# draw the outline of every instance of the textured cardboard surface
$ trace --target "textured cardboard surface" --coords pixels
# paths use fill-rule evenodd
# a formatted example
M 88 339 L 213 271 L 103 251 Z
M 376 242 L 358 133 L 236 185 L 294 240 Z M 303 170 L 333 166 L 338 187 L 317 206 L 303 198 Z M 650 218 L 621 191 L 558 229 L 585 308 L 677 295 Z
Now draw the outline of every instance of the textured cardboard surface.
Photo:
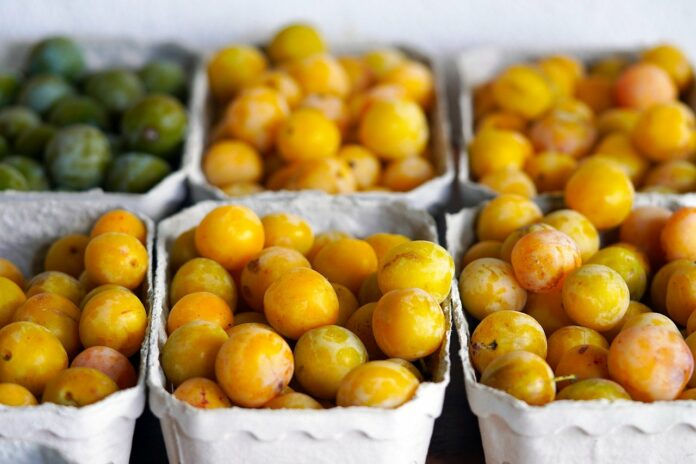
M 455 176 L 454 159 L 451 146 L 444 67 L 441 62 L 435 58 L 410 48 L 403 47 L 402 50 L 408 55 L 428 65 L 433 72 L 436 98 L 430 114 L 430 129 L 432 157 L 437 177 L 408 192 L 358 192 L 341 196 L 371 198 L 388 201 L 403 201 L 413 206 L 433 211 L 447 201 L 451 184 Z M 193 201 L 196 202 L 208 199 L 225 200 L 231 199 L 223 191 L 207 182 L 201 166 L 207 135 L 214 123 L 213 103 L 210 95 L 207 80 L 200 85 L 204 89 L 202 101 L 196 101 L 195 108 L 197 112 L 195 131 L 201 131 L 201 137 L 195 134 L 195 141 L 201 143 L 200 148 L 192 151 L 192 156 L 187 159 L 188 163 L 187 168 Z M 332 47 L 337 53 L 356 54 L 378 47 L 366 44 L 347 47 Z
M 454 303 L 454 320 L 461 346 L 460 355 L 464 371 L 464 381 L 469 404 L 479 421 L 486 460 L 490 464 L 513 463 L 517 464 L 598 463 L 634 462 L 647 463 L 666 463 L 691 462 L 696 452 L 696 401 L 642 403 L 631 401 L 609 402 L 605 400 L 579 402 L 559 401 L 540 407 L 533 407 L 507 394 L 478 383 L 468 352 L 469 328 L 459 297 Z M 458 265 L 467 248 L 475 242 L 475 223 L 480 207 L 464 209 L 454 215 L 447 215 L 447 239 L 448 249 Z M 696 206 L 696 195 L 652 195 L 641 194 L 636 197 L 635 206 L 658 205 L 674 210 L 684 206 Z M 556 200 L 540 199 L 536 201 L 544 212 L 562 208 L 562 203 Z
M 99 200 L 105 205 L 127 207 L 141 212 L 154 219 L 159 219 L 175 211 L 185 201 L 187 192 L 185 168 L 188 158 L 192 157 L 191 150 L 196 146 L 195 140 L 191 140 L 193 123 L 196 113 L 194 107 L 201 81 L 205 81 L 205 75 L 200 66 L 198 55 L 184 47 L 171 43 L 149 44 L 123 39 L 83 39 L 76 39 L 84 51 L 88 70 L 99 70 L 118 67 L 137 69 L 152 59 L 168 59 L 181 63 L 188 75 L 188 102 L 183 102 L 187 107 L 189 124 L 178 168 L 174 166 L 172 172 L 149 191 L 142 194 L 106 192 L 99 188 L 81 192 L 54 191 L 40 192 L 28 192 L 8 191 L 0 192 L 0 202 L 11 201 L 41 201 L 52 199 L 67 201 L 81 201 L 87 199 Z M 0 68 L 22 72 L 31 42 L 10 44 L 0 49 Z
M 110 463 L 128 463 L 135 421 L 143 411 L 145 403 L 145 376 L 148 342 L 147 334 L 141 349 L 138 382 L 136 386 L 113 394 L 99 402 L 82 408 L 62 406 L 49 403 L 28 407 L 16 408 L 0 406 L 0 462 L 72 462 L 89 464 Z M 39 272 L 47 249 L 54 240 L 68 233 L 88 233 L 95 220 L 102 214 L 112 208 L 98 201 L 64 202 L 47 200 L 39 202 L 31 201 L 20 203 L 0 203 L 0 255 L 18 265 L 27 278 Z M 144 216 L 140 216 L 148 228 L 147 245 L 149 256 L 149 269 L 146 279 L 144 304 L 149 314 L 151 310 L 153 281 L 153 255 L 155 228 L 154 223 Z
M 168 249 L 173 240 L 182 232 L 197 224 L 209 211 L 224 203 L 207 201 L 196 205 L 162 222 L 158 229 L 156 285 L 153 333 L 150 342 L 148 381 L 150 407 L 160 419 L 170 462 L 205 463 L 235 462 L 244 463 L 274 462 L 279 463 L 311 462 L 316 463 L 408 463 L 425 461 L 435 418 L 441 414 L 445 388 L 449 381 L 450 297 L 442 304 L 448 316 L 448 335 L 434 358 L 433 382 L 422 383 L 414 399 L 397 409 L 385 410 L 370 408 L 334 408 L 320 411 L 306 410 L 256 410 L 237 407 L 205 411 L 199 410 L 175 399 L 171 394 L 159 362 L 159 351 L 166 339 L 165 323 L 168 312 L 167 295 L 171 274 L 168 268 Z M 315 233 L 333 229 L 342 230 L 360 236 L 378 232 L 396 232 L 418 239 L 437 241 L 435 223 L 429 215 L 400 203 L 386 203 L 380 200 L 336 197 L 310 192 L 286 197 L 242 199 L 225 203 L 246 205 L 261 215 L 283 211 L 299 214 L 309 221 Z

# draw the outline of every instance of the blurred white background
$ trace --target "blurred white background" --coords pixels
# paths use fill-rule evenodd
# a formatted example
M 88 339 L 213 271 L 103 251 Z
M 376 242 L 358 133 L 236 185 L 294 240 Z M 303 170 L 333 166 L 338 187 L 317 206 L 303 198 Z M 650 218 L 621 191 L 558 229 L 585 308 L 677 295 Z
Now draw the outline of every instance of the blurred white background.
M 0 39 L 32 39 L 51 33 L 63 33 L 86 36 L 130 36 L 147 40 L 172 40 L 203 48 L 207 48 L 235 41 L 264 40 L 279 26 L 292 20 L 305 19 L 319 25 L 330 42 L 342 42 L 354 40 L 396 41 L 410 43 L 432 51 L 452 53 L 466 46 L 492 44 L 536 45 L 546 47 L 584 45 L 634 45 L 664 40 L 672 41 L 691 51 L 696 47 L 696 1 L 690 0 L 360 0 L 104 0 L 0 0 Z

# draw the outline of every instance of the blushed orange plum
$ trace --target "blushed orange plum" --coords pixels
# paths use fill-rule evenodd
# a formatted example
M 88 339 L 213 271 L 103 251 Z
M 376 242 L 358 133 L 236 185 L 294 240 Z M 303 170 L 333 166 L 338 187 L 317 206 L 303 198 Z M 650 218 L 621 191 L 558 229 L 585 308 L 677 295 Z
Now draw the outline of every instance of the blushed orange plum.
M 570 385 L 561 390 L 555 400 L 572 400 L 577 401 L 600 400 L 616 401 L 617 400 L 631 400 L 632 398 L 621 385 L 611 380 L 600 378 L 594 378 L 590 379 L 585 379 Z
M 295 249 L 305 256 L 310 251 L 314 242 L 314 235 L 311 227 L 308 222 L 303 219 L 299 216 L 289 213 L 274 213 L 264 216 L 261 220 L 264 230 L 264 248 L 276 246 L 281 246 Z
M 592 158 L 583 163 L 570 178 L 566 186 L 564 195 L 565 201 L 568 206 L 584 215 L 598 229 L 602 230 L 617 226 L 629 215 L 632 208 L 634 196 L 634 189 L 630 179 L 618 164 L 606 159 Z
M 60 341 L 69 357 L 74 357 L 80 349 L 80 340 L 78 331 L 80 316 L 80 309 L 69 300 L 57 294 L 42 293 L 33 296 L 26 300 L 14 313 L 13 321 L 26 321 L 36 323 L 50 330 Z
M 511 265 L 501 260 L 494 258 L 481 258 L 473 261 L 465 267 L 459 279 L 459 288 L 463 307 L 470 314 L 480 320 L 495 312 L 504 310 L 521 311 L 527 301 L 527 293 L 517 280 Z
M 224 205 L 214 209 L 207 214 L 196 228 L 195 235 L 196 247 L 201 256 L 215 260 L 229 271 L 241 270 L 247 262 L 263 248 L 265 239 L 263 225 L 257 215 L 249 208 L 239 205 Z
M 514 131 L 498 129 L 487 129 L 476 134 L 470 144 L 468 152 L 470 168 L 475 178 L 482 178 L 496 171 L 509 170 L 521 170 L 527 161 L 533 154 L 534 150 L 530 141 L 523 135 Z
M 388 361 L 370 361 L 352 370 L 349 374 L 345 376 L 338 390 L 336 399 L 337 405 L 342 407 L 357 406 L 363 406 L 390 409 L 396 408 L 407 402 L 414 396 L 419 384 L 418 380 L 407 368 Z
M 80 234 L 71 234 L 62 237 L 51 244 L 44 260 L 44 269 L 47 271 L 57 271 L 65 273 L 77 279 L 84 270 L 84 255 L 87 244 L 90 240 L 88 236 Z
M 334 325 L 328 325 L 308 331 L 301 336 L 294 348 L 295 372 L 296 378 L 305 390 L 314 397 L 331 400 L 335 398 L 339 387 L 343 379 L 350 371 L 368 360 L 368 354 L 359 337 L 347 329 Z
M 424 290 L 415 288 L 409 289 L 393 290 L 384 294 L 378 302 L 373 314 L 372 327 L 375 338 L 379 347 L 387 356 L 400 358 L 412 361 L 429 355 L 437 351 L 445 337 L 446 323 L 444 312 L 436 300 Z
M 129 211 L 121 209 L 116 209 L 103 214 L 95 223 L 92 228 L 90 234 L 90 238 L 93 238 L 104 233 L 111 232 L 119 232 L 131 235 L 145 245 L 146 240 L 147 230 L 144 222 L 133 213 Z
M 231 403 L 220 386 L 210 379 L 201 377 L 194 377 L 182 382 L 176 389 L 173 394 L 178 400 L 183 401 L 194 407 L 201 409 L 214 409 L 231 407 Z
M 663 313 L 667 313 L 666 298 L 668 283 L 672 276 L 676 271 L 694 266 L 694 262 L 688 259 L 677 259 L 666 264 L 660 268 L 653 278 L 651 283 L 650 292 L 651 302 L 652 306 L 655 310 Z
M 672 213 L 671 211 L 665 208 L 657 206 L 643 206 L 633 209 L 629 215 L 620 227 L 620 241 L 632 244 L 642 251 L 649 259 L 652 266 L 656 266 L 660 264 L 664 261 L 664 254 L 660 240 L 661 231 Z
M 696 208 L 690 207 L 683 207 L 672 214 L 665 224 L 661 232 L 661 243 L 667 260 L 672 261 L 678 259 L 688 259 L 692 261 L 696 260 L 696 236 L 693 232 L 696 226 Z
M 327 279 L 314 270 L 300 267 L 287 271 L 268 288 L 264 295 L 264 311 L 267 319 L 273 328 L 284 336 L 293 339 L 297 339 L 308 330 L 325 325 L 335 324 L 338 318 L 338 299 L 333 288 Z
M 478 217 L 476 227 L 477 236 L 480 241 L 487 240 L 492 240 L 503 241 L 510 233 L 519 228 L 538 222 L 542 217 L 541 211 L 535 203 L 523 197 L 512 194 L 502 194 L 484 205 Z
M 656 104 L 672 101 L 677 97 L 677 89 L 670 77 L 664 70 L 654 64 L 646 63 L 637 63 L 630 66 L 621 73 L 615 83 L 614 92 L 615 100 L 618 106 L 638 109 L 642 110 Z
M 692 375 L 694 367 L 694 360 L 690 350 L 681 335 L 667 328 L 655 326 L 639 326 L 623 329 L 613 341 L 609 351 L 608 364 L 611 377 L 623 386 L 633 399 L 645 402 L 664 400 L 672 400 L 678 397 L 686 386 Z
M 546 293 L 538 293 L 528 292 L 524 312 L 534 318 L 541 326 L 548 337 L 557 330 L 561 328 L 573 324 L 572 320 L 568 317 L 563 308 L 562 303 L 562 294 L 560 289 L 555 291 Z
M 590 221 L 583 215 L 576 211 L 568 209 L 561 209 L 550 213 L 542 218 L 542 222 L 569 236 L 575 243 L 580 253 L 581 257 L 584 263 L 592 257 L 599 249 L 600 243 L 598 231 Z
M 344 285 L 353 292 L 358 292 L 363 281 L 371 274 L 377 271 L 378 267 L 377 257 L 371 245 L 364 240 L 352 239 L 341 239 L 336 241 L 329 243 L 320 250 L 312 260 L 312 267 L 330 281 Z
M 645 326 L 654 326 L 668 329 L 676 333 L 681 334 L 678 327 L 676 325 L 670 318 L 662 314 L 650 312 L 635 315 L 625 321 L 622 327 L 622 330 L 634 327 Z
M 416 240 L 404 243 L 393 248 L 388 252 L 383 261 L 379 266 L 377 277 L 380 290 L 384 293 L 393 290 L 411 288 L 419 288 L 429 293 L 440 303 L 446 299 L 449 294 L 454 271 L 454 263 L 452 258 L 445 249 L 437 244 L 423 240 Z
M 247 263 L 241 273 L 240 287 L 242 296 L 249 306 L 256 311 L 263 312 L 263 307 L 264 296 L 268 288 L 286 272 L 297 267 L 310 268 L 310 264 L 300 252 L 294 249 L 277 246 L 272 246 L 263 250 L 255 257 Z
M 68 357 L 59 339 L 46 328 L 32 322 L 21 321 L 8 324 L 0 330 L 0 382 L 16 383 L 26 388 L 35 396 L 40 395 L 49 381 L 68 366 Z
M 595 142 L 596 132 L 592 123 L 566 112 L 556 110 L 534 122 L 529 132 L 530 140 L 537 151 L 549 151 L 566 153 L 575 158 L 580 158 L 589 152 Z
M 27 283 L 26 292 L 26 297 L 30 297 L 42 293 L 54 293 L 66 298 L 75 304 L 79 304 L 84 295 L 84 291 L 78 280 L 62 272 L 56 271 L 45 271 L 35 276 Z
M 548 337 L 547 348 L 548 346 L 546 359 L 552 369 L 555 369 L 558 363 L 567 350 L 579 345 L 593 345 L 608 349 L 609 345 L 605 338 L 598 332 L 590 328 L 572 325 L 561 328 L 557 330 Z
M 643 51 L 641 55 L 641 61 L 654 64 L 663 69 L 672 79 L 679 91 L 683 91 L 691 82 L 693 78 L 693 72 L 688 59 L 682 51 L 675 46 L 668 44 L 661 44 Z
M 195 292 L 186 295 L 179 300 L 171 309 L 167 319 L 167 333 L 170 334 L 176 329 L 189 322 L 196 320 L 202 320 L 217 324 L 225 330 L 233 325 L 233 314 L 231 309 L 222 298 L 209 292 Z
M 116 392 L 118 388 L 114 381 L 103 373 L 95 369 L 82 367 L 71 367 L 61 372 L 55 377 L 48 382 L 42 396 L 42 402 L 48 402 L 66 406 L 83 407 L 97 402 Z
M 562 286 L 567 276 L 575 269 L 582 265 L 582 259 L 578 248 L 573 240 L 567 235 L 562 232 L 554 230 L 540 230 L 523 236 L 519 239 L 512 250 L 511 263 L 518 281 L 523 288 L 538 293 L 546 293 L 554 291 Z
M 294 370 L 294 362 L 292 350 L 281 336 L 261 324 L 243 324 L 230 330 L 229 339 L 221 347 L 215 361 L 215 374 L 219 384 L 234 404 L 244 407 L 260 407 L 280 394 L 290 381 Z
M 543 329 L 537 321 L 527 314 L 516 311 L 503 310 L 492 313 L 482 320 L 471 335 L 470 346 L 470 353 L 473 366 L 479 373 L 483 372 L 492 361 L 508 353 L 521 350 L 533 353 L 545 359 L 547 355 L 547 340 Z
M 85 268 L 91 280 L 98 285 L 109 284 L 115 284 L 131 289 L 137 288 L 145 278 L 149 263 L 147 250 L 140 241 L 131 235 L 118 232 L 107 232 L 91 239 L 85 251 Z
M 608 77 L 600 75 L 589 75 L 580 79 L 576 84 L 574 97 L 589 106 L 594 112 L 598 114 L 609 109 L 614 106 L 615 98 L 613 94 L 614 90 L 612 79 Z
M 554 152 L 543 152 L 529 158 L 524 165 L 524 170 L 534 183 L 539 194 L 540 193 L 562 191 L 571 176 L 577 167 L 577 160 L 566 154 Z
M 20 385 L 12 383 L 0 383 L 0 404 L 13 407 L 32 406 L 39 404 L 33 394 L 26 388 Z
M 482 384 L 504 391 L 512 396 L 533 406 L 541 406 L 554 400 L 556 392 L 553 372 L 543 358 L 533 353 L 525 351 L 512 351 L 492 361 L 483 372 L 480 380 Z
M 171 334 L 162 348 L 161 355 L 162 368 L 168 380 L 177 386 L 188 379 L 196 377 L 215 378 L 215 367 L 216 357 L 221 347 L 228 339 L 228 335 L 219 325 L 204 321 L 192 321 L 180 327 Z
M 100 371 L 112 379 L 117 385 L 119 389 L 131 388 L 137 384 L 137 375 L 133 366 L 127 358 L 118 351 L 106 346 L 92 346 L 79 353 L 73 360 L 69 367 L 83 367 L 92 368 Z

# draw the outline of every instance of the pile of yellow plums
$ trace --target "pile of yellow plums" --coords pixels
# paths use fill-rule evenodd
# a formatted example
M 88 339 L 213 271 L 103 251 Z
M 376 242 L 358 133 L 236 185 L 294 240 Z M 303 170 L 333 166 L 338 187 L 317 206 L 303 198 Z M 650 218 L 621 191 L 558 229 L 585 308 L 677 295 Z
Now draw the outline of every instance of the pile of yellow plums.
M 146 247 L 146 226 L 136 215 L 124 210 L 113 210 L 101 216 L 93 226 L 90 235 L 72 234 L 61 237 L 50 246 L 44 260 L 44 270 L 26 282 L 21 270 L 7 259 L 0 258 L 0 370 L 0 404 L 11 406 L 37 405 L 37 400 L 69 406 L 81 407 L 94 403 L 121 389 L 133 387 L 137 382 L 136 372 L 129 358 L 138 355 L 145 336 L 148 315 L 139 295 L 148 270 L 148 253 Z
M 412 399 L 420 382 L 429 375 L 423 359 L 437 354 L 446 335 L 446 317 L 441 305 L 448 296 L 454 271 L 453 260 L 442 247 L 428 241 L 412 240 L 400 234 L 376 233 L 361 240 L 341 231 L 327 231 L 315 235 L 308 222 L 293 213 L 273 213 L 259 218 L 253 210 L 240 205 L 224 205 L 211 210 L 197 226 L 179 235 L 171 244 L 169 268 L 172 276 L 169 291 L 170 310 L 167 321 L 168 338 L 161 350 L 162 368 L 174 388 L 174 397 L 203 409 L 226 407 L 320 409 L 335 405 L 395 408 Z
M 469 348 L 471 361 L 483 384 L 502 390 L 531 405 L 542 405 L 555 400 L 634 400 L 646 402 L 681 399 L 696 399 L 696 378 L 693 374 L 696 343 L 696 208 L 684 207 L 674 212 L 658 206 L 644 206 L 633 209 L 617 230 L 618 241 L 601 248 L 599 231 L 583 214 L 571 209 L 557 210 L 545 215 L 529 200 L 513 195 L 502 195 L 482 208 L 477 225 L 478 241 L 465 252 L 459 285 L 463 307 L 478 323 L 471 336 Z M 494 214 L 502 202 L 509 201 L 509 197 L 515 197 L 517 210 L 508 215 Z
M 696 120 L 692 109 L 684 103 L 694 80 L 691 65 L 682 51 L 671 45 L 661 45 L 644 50 L 634 62 L 623 56 L 606 56 L 586 66 L 576 58 L 565 55 L 552 55 L 532 63 L 512 65 L 475 90 L 476 135 L 470 143 L 468 152 L 472 179 L 499 193 L 514 193 L 530 198 L 538 194 L 576 188 L 586 180 L 596 178 L 592 186 L 610 184 L 615 189 L 632 188 L 647 192 L 680 193 L 696 191 Z
M 254 46 L 232 45 L 218 51 L 208 63 L 208 75 L 211 93 L 219 114 L 202 162 L 202 167 L 209 183 L 234 196 L 257 193 L 263 190 L 291 190 L 314 189 L 336 194 L 376 190 L 409 191 L 435 176 L 429 150 L 430 132 L 427 114 L 433 104 L 434 85 L 432 72 L 427 66 L 392 48 L 375 50 L 358 56 L 348 55 L 332 56 L 318 31 L 308 25 L 294 24 L 279 31 L 267 46 L 265 54 Z

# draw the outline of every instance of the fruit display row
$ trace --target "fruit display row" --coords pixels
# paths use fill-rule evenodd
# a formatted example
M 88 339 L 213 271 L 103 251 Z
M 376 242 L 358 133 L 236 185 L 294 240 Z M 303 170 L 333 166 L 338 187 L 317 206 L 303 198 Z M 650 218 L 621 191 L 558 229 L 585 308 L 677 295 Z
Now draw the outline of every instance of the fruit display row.
M 696 352 L 693 316 L 695 243 L 693 237 L 696 209 L 677 199 L 661 202 L 649 197 L 640 198 L 627 217 L 613 229 L 599 230 L 586 216 L 555 201 L 534 202 L 513 194 L 504 194 L 480 207 L 466 210 L 448 219 L 448 244 L 460 267 L 458 288 L 463 312 L 457 319 L 467 380 L 467 393 L 471 407 L 480 419 L 484 442 L 491 439 L 490 413 L 496 409 L 513 433 L 519 433 L 520 420 L 530 421 L 524 432 L 529 436 L 542 436 L 552 428 L 557 437 L 543 446 L 532 440 L 522 440 L 504 447 L 485 446 L 487 459 L 505 460 L 524 447 L 532 460 L 573 434 L 573 427 L 618 440 L 628 440 L 624 427 L 635 427 L 647 420 L 661 424 L 652 433 L 663 433 L 686 419 L 668 405 L 694 400 L 694 359 Z M 580 460 L 589 459 L 586 440 L 573 439 Z M 657 451 L 682 456 L 671 438 Z M 517 203 L 508 215 L 491 213 L 512 200 Z M 587 420 L 608 422 L 593 428 Z M 631 413 L 619 414 L 613 405 Z M 498 231 L 497 238 L 491 240 L 490 231 Z
M 596 52 L 540 55 L 506 54 L 502 51 L 494 56 L 497 66 L 488 69 L 484 79 L 468 82 L 467 75 L 482 77 L 475 58 L 464 60 L 460 69 L 467 89 L 471 88 L 473 120 L 464 121 L 473 128 L 465 154 L 470 180 L 494 193 L 514 193 L 530 198 L 537 195 L 562 191 L 584 164 L 596 160 L 610 161 L 626 173 L 634 190 L 645 192 L 682 193 L 696 191 L 696 167 L 693 162 L 696 151 L 696 122 L 692 108 L 693 68 L 685 53 L 674 45 L 662 44 L 631 53 Z
M 0 190 L 29 191 L 59 190 L 66 191 L 82 191 L 97 188 L 112 192 L 145 193 L 180 165 L 182 146 L 187 130 L 188 116 L 183 101 L 187 94 L 189 69 L 176 60 L 153 58 L 135 70 L 121 66 L 96 69 L 88 66 L 84 46 L 70 39 L 58 36 L 38 42 L 28 50 L 24 63 L 17 72 L 4 71 L 0 76 Z M 4 63 L 5 69 L 17 63 Z
M 157 337 L 152 336 L 149 385 L 152 411 L 175 432 L 164 440 L 187 443 L 172 453 L 179 460 L 198 460 L 206 455 L 201 443 L 188 438 L 205 430 L 206 439 L 215 441 L 215 454 L 245 442 L 245 452 L 277 453 L 295 447 L 310 455 L 321 447 L 333 450 L 346 448 L 346 459 L 366 456 L 334 436 L 361 429 L 366 443 L 372 442 L 377 424 L 395 419 L 385 411 L 375 415 L 370 410 L 390 410 L 413 423 L 402 430 L 383 430 L 399 443 L 416 429 L 427 431 L 422 440 L 403 445 L 399 453 L 425 454 L 433 417 L 421 412 L 434 398 L 441 403 L 448 377 L 449 295 L 455 267 L 450 255 L 437 243 L 433 221 L 423 212 L 382 202 L 343 201 L 324 195 L 305 194 L 293 200 L 253 199 L 230 203 L 202 203 L 160 223 L 158 234 L 157 298 L 160 315 L 155 314 Z M 266 423 L 253 419 L 259 409 L 317 410 L 298 423 L 273 414 Z M 292 443 L 272 436 L 285 436 L 289 431 L 329 435 L 326 440 Z M 265 442 L 249 440 L 247 433 L 267 435 Z M 216 432 L 223 423 L 226 434 Z M 236 416 L 225 414 L 232 406 Z

